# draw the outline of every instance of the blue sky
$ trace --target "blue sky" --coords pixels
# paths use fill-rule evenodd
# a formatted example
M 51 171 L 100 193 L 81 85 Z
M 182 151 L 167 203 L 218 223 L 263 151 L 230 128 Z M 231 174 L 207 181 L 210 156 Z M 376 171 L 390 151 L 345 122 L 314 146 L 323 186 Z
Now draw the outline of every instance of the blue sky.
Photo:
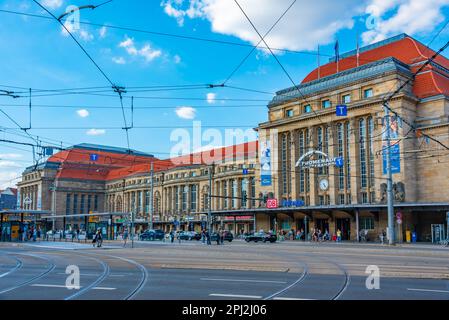
M 303 53 L 279 53 L 279 58 L 295 81 L 299 83 L 317 64 L 316 49 L 320 44 L 323 64 L 332 56 L 335 40 L 339 40 L 341 53 L 355 49 L 358 34 L 363 45 L 403 32 L 408 33 L 427 44 L 446 21 L 449 1 L 440 0 L 420 1 L 415 0 L 315 1 L 298 0 L 280 23 L 266 39 L 272 47 L 307 52 Z M 114 83 L 125 87 L 164 86 L 221 83 L 249 52 L 250 47 L 189 40 L 86 25 L 82 24 L 80 30 L 75 30 L 74 35 Z M 43 89 L 59 89 L 109 86 L 108 82 L 55 21 L 0 12 L 0 89 L 6 90 L 6 86 Z M 152 153 L 161 158 L 167 157 L 174 143 L 170 141 L 170 135 L 175 127 L 192 128 L 192 121 L 200 121 L 203 126 L 215 126 L 223 132 L 222 126 L 245 129 L 254 127 L 267 119 L 267 105 L 272 95 L 226 88 L 202 89 L 195 90 L 142 92 L 127 93 L 124 102 L 128 108 L 131 103 L 129 96 L 161 97 L 165 99 L 135 99 L 134 106 L 138 108 L 134 113 L 134 126 L 167 126 L 172 128 L 162 129 L 134 129 L 130 131 L 130 148 Z M 139 29 L 255 45 L 259 39 L 232 0 L 155 0 L 149 1 L 131 0 L 116 0 L 95 10 L 81 10 L 80 21 Z M 33 108 L 31 125 L 35 128 L 61 128 L 56 130 L 33 129 L 28 132 L 53 142 L 62 141 L 66 144 L 91 143 L 126 147 L 126 139 L 123 130 L 110 129 L 124 126 L 119 100 L 116 96 L 72 95 L 62 95 L 47 97 L 33 97 L 33 105 L 70 106 L 74 108 Z M 273 92 L 291 86 L 289 80 L 269 54 L 263 50 L 257 50 L 231 79 L 227 85 L 269 92 Z M 32 155 L 29 148 L 0 143 L 0 187 L 12 184 L 11 180 L 19 175 L 23 168 L 32 164 Z M 292 2 L 291 0 L 240 0 L 241 4 L 263 35 Z M 0 96 L 0 107 L 24 127 L 28 126 L 28 98 L 14 99 Z M 47 14 L 30 0 L 18 1 L 1 0 L 0 9 L 43 15 Z M 61 14 L 70 5 L 84 5 L 90 1 L 40 0 L 55 15 Z M 25 134 L 19 131 L 0 131 L 1 138 L 27 142 L 33 141 L 12 133 Z M 437 48 L 447 41 L 448 30 L 444 30 L 432 44 L 432 48 Z M 10 128 L 15 126 L 1 113 L 0 126 Z M 63 129 L 70 127 L 83 127 L 79 130 Z M 127 118 L 130 125 L 131 115 L 127 108 Z M 105 110 L 92 107 L 114 107 Z M 90 3 L 100 4 L 101 0 Z

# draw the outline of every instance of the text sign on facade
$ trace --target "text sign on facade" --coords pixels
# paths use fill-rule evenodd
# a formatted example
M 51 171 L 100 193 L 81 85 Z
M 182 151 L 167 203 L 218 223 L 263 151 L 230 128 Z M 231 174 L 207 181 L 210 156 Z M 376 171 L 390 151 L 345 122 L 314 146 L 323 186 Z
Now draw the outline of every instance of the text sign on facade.
M 300 200 L 285 200 L 283 201 L 282 202 L 282 207 L 303 207 L 305 205 L 304 201 Z
M 328 167 L 334 165 L 338 167 L 343 167 L 344 163 L 344 159 L 341 157 L 329 157 L 326 153 L 319 151 L 315 150 L 311 150 L 305 154 L 300 158 L 296 164 L 296 167 L 299 167 L 303 169 L 317 168 Z M 315 155 L 318 155 L 318 159 L 312 160 L 306 160 Z
M 337 105 L 336 110 L 336 116 L 339 117 L 346 117 L 348 113 L 348 110 L 346 105 Z

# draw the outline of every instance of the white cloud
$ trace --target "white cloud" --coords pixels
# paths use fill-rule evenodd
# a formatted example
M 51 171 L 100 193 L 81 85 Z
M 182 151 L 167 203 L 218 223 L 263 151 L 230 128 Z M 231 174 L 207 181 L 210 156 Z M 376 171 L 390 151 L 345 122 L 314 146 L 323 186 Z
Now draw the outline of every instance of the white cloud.
M 85 30 L 81 29 L 80 32 L 80 38 L 85 41 L 91 41 L 95 38 L 94 37 L 92 34 Z
M 65 28 L 61 26 L 61 34 L 65 37 L 69 37 L 69 32 L 74 35 L 78 33 L 80 38 L 81 39 L 85 41 L 90 41 L 94 40 L 94 36 L 91 33 L 84 29 L 80 28 L 75 24 L 74 24 L 69 20 L 67 20 L 64 24 Z
M 353 17 L 364 12 L 363 0 L 347 0 L 343 1 L 327 0 L 321 0 L 312 2 L 308 0 L 298 0 L 290 10 L 266 38 L 267 43 L 272 47 L 295 50 L 315 50 L 318 44 L 325 44 L 333 42 L 335 34 L 340 30 L 346 28 L 353 28 Z M 260 39 L 233 0 L 166 0 L 161 3 L 166 14 L 175 18 L 179 25 L 183 25 L 186 18 L 198 18 L 207 19 L 211 24 L 212 30 L 217 33 L 235 36 L 254 45 L 258 43 Z M 291 0 L 280 0 L 276 1 L 268 0 L 243 0 L 239 2 L 243 8 L 261 33 L 265 34 L 291 3 Z
M 0 168 L 20 168 L 23 167 L 19 164 L 13 161 L 10 161 L 0 160 Z
M 214 104 L 216 99 L 216 94 L 214 93 L 208 93 L 207 96 L 207 102 L 210 104 Z
M 63 3 L 63 0 L 43 0 L 41 3 L 43 6 L 49 9 L 57 9 L 61 7 Z
M 99 31 L 100 38 L 103 39 L 106 37 L 107 32 L 107 28 L 104 26 L 100 28 Z
M 371 16 L 371 29 L 362 34 L 362 41 L 367 44 L 383 40 L 389 37 L 404 32 L 411 35 L 423 33 L 431 33 L 445 18 L 442 12 L 442 8 L 449 5 L 449 0 L 428 0 L 424 1 L 420 0 L 372 0 L 365 12 Z
M 84 118 L 88 117 L 90 113 L 89 112 L 89 111 L 85 109 L 81 109 L 77 111 L 77 113 L 80 117 Z
M 175 112 L 176 112 L 177 116 L 183 119 L 186 119 L 191 120 L 195 118 L 196 114 L 196 109 L 195 109 L 191 107 L 178 107 Z
M 149 44 L 145 44 L 141 49 L 137 49 L 136 45 L 135 44 L 134 39 L 127 37 L 126 38 L 126 39 L 120 43 L 119 42 L 119 47 L 124 48 L 130 56 L 138 56 L 144 58 L 146 62 L 149 62 L 161 56 L 163 51 L 159 50 L 153 50 Z
M 87 131 L 86 134 L 90 136 L 99 136 L 104 135 L 106 134 L 106 130 L 102 129 L 91 129 Z
M 122 65 L 126 64 L 126 60 L 122 57 L 113 57 L 112 60 L 114 63 Z
M 0 189 L 5 189 L 9 187 L 15 187 L 16 184 L 19 180 L 20 182 L 21 174 L 23 172 L 24 168 L 20 170 L 17 169 L 13 170 L 10 168 L 6 168 L 4 169 L 0 167 Z
M 8 154 L 0 154 L 0 159 L 4 160 L 5 159 L 19 159 L 23 157 L 21 154 L 10 153 Z
M 179 55 L 175 55 L 174 57 L 174 61 L 176 65 L 177 64 L 181 63 L 181 57 Z

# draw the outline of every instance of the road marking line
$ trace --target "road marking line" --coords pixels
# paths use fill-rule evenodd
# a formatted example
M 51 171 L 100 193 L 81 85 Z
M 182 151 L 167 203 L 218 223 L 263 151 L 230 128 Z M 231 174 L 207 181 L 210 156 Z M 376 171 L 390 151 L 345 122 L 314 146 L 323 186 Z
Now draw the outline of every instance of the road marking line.
M 243 295 L 225 294 L 211 294 L 208 296 L 225 297 L 243 298 L 250 299 L 260 299 L 263 297 L 259 296 Z
M 294 298 L 282 297 L 276 297 L 272 299 L 275 300 L 283 300 L 287 301 L 294 300 L 305 300 L 303 301 L 316 300 L 314 299 L 298 298 Z
M 32 284 L 31 286 L 36 287 L 40 287 L 57 288 L 68 288 L 64 285 L 58 285 L 40 284 Z M 116 290 L 116 288 L 104 287 L 94 287 L 93 290 Z M 80 289 L 82 288 L 81 286 Z
M 113 277 L 122 277 L 131 275 L 133 274 L 117 274 L 115 275 L 111 274 L 108 276 Z M 99 274 L 91 274 L 85 273 L 87 274 L 80 274 L 80 276 L 93 276 L 98 277 L 101 275 Z M 65 273 L 58 273 L 58 275 L 68 275 Z
M 418 291 L 427 292 L 444 293 L 449 293 L 449 291 L 447 290 L 439 290 L 423 289 L 419 289 L 409 288 L 406 290 L 411 291 Z
M 220 281 L 239 282 L 245 282 L 264 283 L 272 283 L 285 284 L 288 282 L 280 281 L 261 280 L 239 279 L 234 279 L 216 278 L 200 278 L 200 280 L 205 281 Z

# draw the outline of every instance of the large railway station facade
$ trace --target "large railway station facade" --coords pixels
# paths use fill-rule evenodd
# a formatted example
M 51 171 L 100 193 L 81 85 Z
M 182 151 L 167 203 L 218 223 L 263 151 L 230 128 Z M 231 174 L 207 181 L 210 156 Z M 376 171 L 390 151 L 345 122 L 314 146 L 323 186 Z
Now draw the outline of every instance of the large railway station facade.
M 155 228 L 197 230 L 204 228 L 210 206 L 216 225 L 237 233 L 259 230 L 294 230 L 318 228 L 333 233 L 340 229 L 344 239 L 356 240 L 359 230 L 366 229 L 373 240 L 387 227 L 385 144 L 386 124 L 382 100 L 407 80 L 413 80 L 388 103 L 400 117 L 390 117 L 391 147 L 395 203 L 395 226 L 398 240 L 405 240 L 406 231 L 416 232 L 419 240 L 425 241 L 431 238 L 431 225 L 444 225 L 449 207 L 449 153 L 428 135 L 449 146 L 449 60 L 440 56 L 415 77 L 413 75 L 435 52 L 405 34 L 344 54 L 338 62 L 332 61 L 312 71 L 299 86 L 279 91 L 268 106 L 268 121 L 258 125 L 258 141 L 162 161 L 148 154 L 116 148 L 91 145 L 78 145 L 52 156 L 44 164 L 26 169 L 19 184 L 20 208 L 30 210 L 44 210 L 67 215 L 93 212 L 134 213 L 140 229 L 148 227 L 151 198 L 153 202 L 153 223 Z M 89 220 L 73 218 L 64 222 L 74 228 L 88 228 Z M 202 159 L 220 155 L 211 163 Z M 277 199 L 277 205 L 272 206 L 267 199 Z M 210 192 L 213 196 L 210 204 L 207 198 Z M 153 196 L 149 195 L 153 179 Z M 91 154 L 98 156 L 93 162 Z M 209 184 L 210 171 L 213 180 Z M 64 228 L 59 220 L 58 228 Z

